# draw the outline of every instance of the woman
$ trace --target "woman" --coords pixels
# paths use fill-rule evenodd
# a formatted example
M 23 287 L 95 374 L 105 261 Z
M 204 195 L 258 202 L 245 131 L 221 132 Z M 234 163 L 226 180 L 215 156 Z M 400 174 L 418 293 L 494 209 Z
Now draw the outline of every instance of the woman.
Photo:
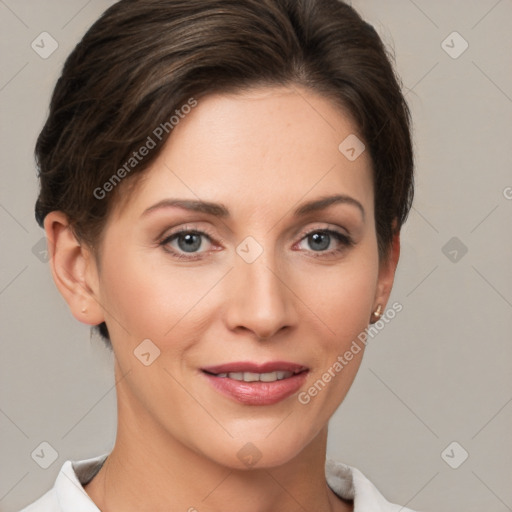
M 389 503 L 358 470 L 326 458 L 327 422 L 349 391 L 364 352 L 364 331 L 386 313 L 399 255 L 399 234 L 413 197 L 413 164 L 408 109 L 383 46 L 375 31 L 349 6 L 335 0 L 122 0 L 106 11 L 72 52 L 54 91 L 49 117 L 36 145 L 41 187 L 36 207 L 37 220 L 46 230 L 55 282 L 77 320 L 97 328 L 114 353 L 118 411 L 117 439 L 110 454 L 64 465 L 53 488 L 25 511 L 199 510 L 368 511 L 409 510 Z

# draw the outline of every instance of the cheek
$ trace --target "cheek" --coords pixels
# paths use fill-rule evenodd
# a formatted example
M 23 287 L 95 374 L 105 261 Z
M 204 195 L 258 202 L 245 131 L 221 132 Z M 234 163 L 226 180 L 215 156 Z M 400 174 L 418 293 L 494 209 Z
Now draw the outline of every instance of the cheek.
M 308 283 L 302 283 L 311 290 L 308 301 L 311 308 L 329 329 L 331 335 L 328 339 L 333 340 L 338 344 L 351 340 L 367 327 L 369 319 L 369 313 L 372 309 L 376 288 L 378 274 L 377 259 L 354 254 L 351 260 L 331 269 L 327 272 L 312 272 L 308 278 Z
M 216 270 L 197 269 L 174 266 L 165 261 L 165 257 L 158 257 L 156 262 L 136 252 L 133 255 L 120 258 L 110 257 L 103 262 L 102 297 L 107 315 L 113 328 L 123 339 L 128 336 L 135 341 L 150 338 L 163 347 L 167 340 L 176 338 L 175 333 L 183 330 L 184 326 L 189 324 L 195 313 L 201 310 L 201 301 L 222 275 Z
M 312 426 L 320 428 L 330 417 L 343 400 L 352 384 L 359 368 L 364 352 L 365 346 L 360 337 L 369 324 L 369 313 L 372 309 L 378 276 L 377 261 L 370 252 L 364 255 L 360 254 L 328 273 L 319 272 L 307 278 L 313 292 L 309 297 L 313 312 L 321 321 L 321 332 L 310 326 L 311 334 L 315 339 L 314 361 L 311 374 L 305 387 L 298 397 L 299 403 L 304 407 L 303 412 L 314 418 Z
M 302 283 L 312 291 L 308 303 L 314 314 L 322 321 L 315 326 L 320 326 L 322 335 L 310 326 L 316 344 L 314 366 L 305 393 L 299 397 L 300 404 L 308 404 L 307 409 L 311 415 L 325 421 L 334 411 L 344 399 L 358 371 L 364 352 L 365 346 L 360 337 L 368 325 L 375 295 L 378 273 L 378 259 L 375 247 L 370 243 L 367 247 L 362 247 L 339 265 L 330 268 L 328 272 L 321 270 L 309 273 L 307 281 Z

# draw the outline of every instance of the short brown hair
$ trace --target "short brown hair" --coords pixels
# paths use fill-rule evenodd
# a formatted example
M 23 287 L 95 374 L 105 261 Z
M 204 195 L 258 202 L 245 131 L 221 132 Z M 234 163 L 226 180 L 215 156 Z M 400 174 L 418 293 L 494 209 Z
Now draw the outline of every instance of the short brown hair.
M 35 208 L 37 222 L 41 225 L 49 211 L 60 210 L 66 214 L 77 237 L 92 246 L 100 240 L 103 226 L 117 198 L 122 197 L 126 184 L 153 162 L 172 131 L 163 130 L 153 149 L 136 164 L 123 182 L 103 198 L 97 193 L 148 139 L 157 127 L 169 122 L 170 117 L 192 99 L 216 92 L 234 92 L 256 86 L 298 84 L 321 94 L 343 107 L 357 125 L 372 159 L 375 196 L 375 219 L 380 259 L 387 257 L 394 231 L 399 231 L 409 212 L 413 197 L 413 157 L 409 111 L 391 62 L 391 58 L 375 30 L 350 6 L 338 0 L 121 0 L 108 9 L 88 31 L 67 59 L 52 96 L 49 115 L 37 141 L 35 154 L 39 170 L 40 192 Z M 108 339 L 106 325 L 100 324 L 100 332 Z

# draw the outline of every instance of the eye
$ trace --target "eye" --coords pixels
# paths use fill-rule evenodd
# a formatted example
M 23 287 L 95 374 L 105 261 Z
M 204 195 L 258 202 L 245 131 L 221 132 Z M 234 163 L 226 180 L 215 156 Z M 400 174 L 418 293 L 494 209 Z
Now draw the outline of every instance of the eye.
M 159 244 L 168 252 L 178 259 L 197 259 L 203 255 L 207 250 L 200 251 L 205 245 L 212 244 L 212 236 L 209 234 L 203 231 L 192 229 L 183 228 L 167 236 Z M 203 243 L 206 238 L 207 244 Z
M 214 243 L 214 238 L 212 234 L 201 230 L 188 228 L 185 227 L 175 231 L 163 238 L 159 244 L 168 253 L 177 259 L 193 261 L 194 260 L 201 259 L 209 253 L 208 246 L 212 251 L 211 247 Z M 355 245 L 352 239 L 347 235 L 332 229 L 314 229 L 304 234 L 299 243 L 298 242 L 299 249 L 311 252 L 313 257 L 324 257 L 333 256 L 343 252 L 351 246 Z M 303 248 L 304 242 L 309 247 Z
M 331 229 L 316 229 L 309 232 L 303 237 L 299 243 L 299 248 L 303 249 L 302 244 L 306 243 L 312 252 L 320 253 L 314 257 L 337 254 L 342 252 L 354 244 L 353 240 L 347 235 Z

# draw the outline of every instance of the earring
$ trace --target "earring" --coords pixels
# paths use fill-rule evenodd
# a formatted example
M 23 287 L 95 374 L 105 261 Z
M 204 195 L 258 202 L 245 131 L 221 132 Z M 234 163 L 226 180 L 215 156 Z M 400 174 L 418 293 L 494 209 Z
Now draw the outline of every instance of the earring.
M 373 315 L 378 319 L 375 321 L 378 321 L 382 315 L 382 307 L 381 304 L 379 304 L 375 312 L 374 310 Z
M 86 307 L 82 307 L 81 311 L 82 313 L 86 313 L 87 312 L 87 308 Z

